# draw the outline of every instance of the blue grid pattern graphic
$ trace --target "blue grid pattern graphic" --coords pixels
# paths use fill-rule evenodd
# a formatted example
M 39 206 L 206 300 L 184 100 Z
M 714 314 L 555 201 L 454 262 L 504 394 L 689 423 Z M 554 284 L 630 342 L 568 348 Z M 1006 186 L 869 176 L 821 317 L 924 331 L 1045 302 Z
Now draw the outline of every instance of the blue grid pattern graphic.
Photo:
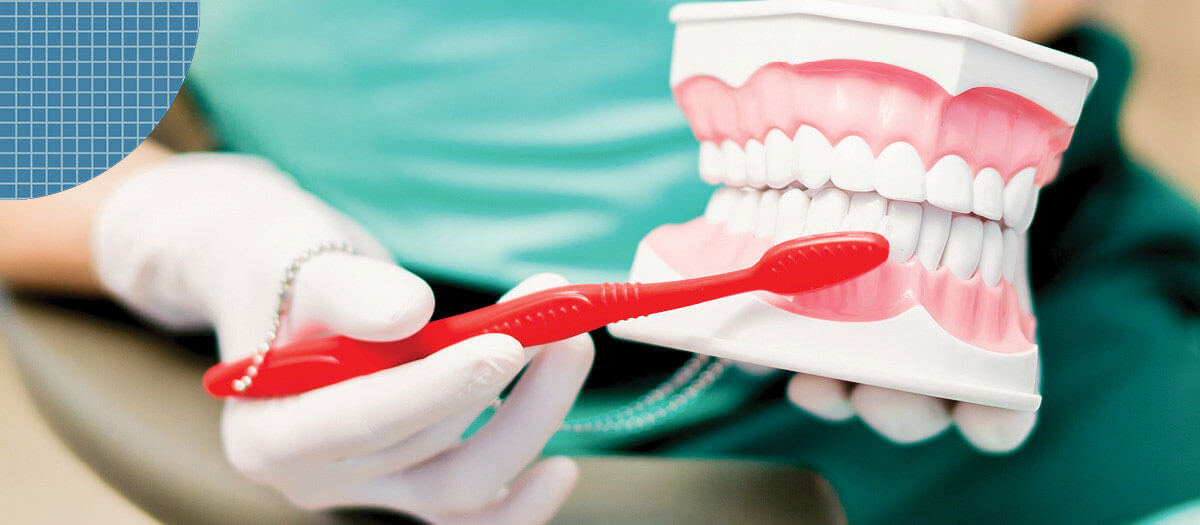
M 163 116 L 181 86 L 195 46 L 198 28 L 198 8 L 196 0 L 114 1 L 0 0 L 0 199 L 34 198 L 69 189 L 98 175 L 124 158 L 144 139 Z

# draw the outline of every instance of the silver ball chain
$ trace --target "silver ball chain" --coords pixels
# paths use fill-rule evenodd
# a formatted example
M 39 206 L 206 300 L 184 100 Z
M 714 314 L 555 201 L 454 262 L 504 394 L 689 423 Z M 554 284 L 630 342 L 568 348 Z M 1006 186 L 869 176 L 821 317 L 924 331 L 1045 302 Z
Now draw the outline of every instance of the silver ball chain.
M 715 359 L 708 356 L 696 355 L 688 361 L 667 380 L 631 404 L 599 415 L 564 422 L 560 430 L 573 433 L 626 432 L 636 431 L 656 424 L 680 412 L 714 384 L 728 368 L 730 361 L 726 359 Z M 355 250 L 344 242 L 328 242 L 310 249 L 293 259 L 284 272 L 280 285 L 270 327 L 252 355 L 252 364 L 248 365 L 242 377 L 232 381 L 232 388 L 237 392 L 243 392 L 252 386 L 260 365 L 264 362 L 277 337 L 293 291 L 296 277 L 303 266 L 317 256 L 328 253 L 340 253 L 355 254 Z M 491 408 L 498 409 L 502 401 L 498 399 L 491 404 Z
M 560 428 L 561 431 L 576 433 L 598 433 L 633 432 L 655 425 L 680 412 L 711 387 L 724 373 L 730 364 L 728 359 L 715 359 L 708 356 L 696 355 L 687 362 L 666 381 L 629 405 L 595 416 L 565 421 Z
M 320 255 L 328 253 L 336 253 L 356 254 L 355 250 L 347 244 L 342 242 L 328 242 L 309 249 L 302 254 L 292 259 L 281 278 L 276 304 L 271 317 L 271 324 L 262 342 L 258 344 L 252 357 L 252 364 L 248 365 L 242 377 L 232 381 L 232 388 L 237 392 L 243 392 L 252 386 L 253 380 L 258 375 L 258 368 L 264 361 L 267 355 L 277 338 L 281 323 L 292 294 L 296 277 L 303 266 L 312 259 Z

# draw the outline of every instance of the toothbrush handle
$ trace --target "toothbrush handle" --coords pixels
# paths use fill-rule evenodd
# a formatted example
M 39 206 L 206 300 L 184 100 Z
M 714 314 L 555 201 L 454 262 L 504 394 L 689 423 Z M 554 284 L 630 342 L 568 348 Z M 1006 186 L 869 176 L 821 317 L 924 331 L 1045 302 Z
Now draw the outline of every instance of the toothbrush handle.
M 231 384 L 253 363 L 250 358 L 218 364 L 206 373 L 204 383 L 213 396 L 264 397 L 299 393 L 423 358 L 445 347 L 481 334 L 502 333 L 514 337 L 524 346 L 541 345 L 579 335 L 615 322 L 691 305 L 750 290 L 748 273 L 743 270 L 714 276 L 662 283 L 613 283 L 570 285 L 546 290 L 458 315 L 430 322 L 413 336 L 399 341 L 369 342 L 338 336 L 307 339 L 273 349 L 258 367 L 251 387 L 242 392 L 233 391 Z
M 883 236 L 863 231 L 804 237 L 776 245 L 767 251 L 755 266 L 722 274 L 670 282 L 586 284 L 558 287 L 430 323 L 407 339 L 389 342 L 366 342 L 338 336 L 304 340 L 272 349 L 257 365 L 251 357 L 216 365 L 204 375 L 205 388 L 216 397 L 261 397 L 299 393 L 416 360 L 471 337 L 488 333 L 504 333 L 517 339 L 523 346 L 535 346 L 575 336 L 618 321 L 697 304 L 735 294 L 762 289 L 781 294 L 795 294 L 838 283 L 868 271 L 885 261 L 889 249 Z
M 615 322 L 692 305 L 733 294 L 752 290 L 743 271 L 714 276 L 661 283 L 613 283 L 570 285 L 547 290 L 433 322 L 409 339 L 436 350 L 474 336 L 486 333 L 502 333 L 512 336 L 526 346 L 534 346 L 561 340 L 594 330 Z

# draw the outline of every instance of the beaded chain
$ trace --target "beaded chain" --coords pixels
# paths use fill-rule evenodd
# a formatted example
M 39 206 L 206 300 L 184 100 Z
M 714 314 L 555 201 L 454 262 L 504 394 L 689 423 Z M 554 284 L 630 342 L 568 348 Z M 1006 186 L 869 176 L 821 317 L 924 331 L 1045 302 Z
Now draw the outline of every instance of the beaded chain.
M 355 250 L 346 243 L 336 242 L 328 242 L 310 249 L 293 259 L 285 271 L 281 280 L 275 307 L 272 314 L 270 327 L 263 340 L 258 344 L 252 357 L 252 364 L 248 365 L 242 377 L 232 381 L 232 388 L 237 392 L 243 392 L 252 386 L 253 380 L 258 375 L 258 366 L 262 364 L 278 336 L 279 329 L 294 287 L 295 279 L 301 268 L 309 261 L 319 255 L 337 252 L 355 255 Z
M 675 415 L 687 407 L 712 386 L 723 374 L 730 364 L 729 360 L 696 355 L 687 362 L 667 380 L 629 405 L 602 414 L 563 422 L 560 431 L 575 433 L 594 433 L 635 432 L 654 425 Z M 262 341 L 257 345 L 250 364 L 240 378 L 233 380 L 232 387 L 236 392 L 242 392 L 251 387 L 261 365 L 275 342 L 293 290 L 296 277 L 303 265 L 319 255 L 336 252 L 354 254 L 354 249 L 345 243 L 329 242 L 310 249 L 293 259 L 284 272 L 269 328 Z M 497 409 L 503 401 L 498 399 L 490 408 Z
M 565 421 L 561 427 L 560 431 L 576 433 L 622 433 L 635 432 L 657 424 L 677 414 L 686 408 L 713 385 L 723 374 L 730 364 L 730 360 L 713 358 L 696 354 L 666 381 L 631 404 L 600 415 Z

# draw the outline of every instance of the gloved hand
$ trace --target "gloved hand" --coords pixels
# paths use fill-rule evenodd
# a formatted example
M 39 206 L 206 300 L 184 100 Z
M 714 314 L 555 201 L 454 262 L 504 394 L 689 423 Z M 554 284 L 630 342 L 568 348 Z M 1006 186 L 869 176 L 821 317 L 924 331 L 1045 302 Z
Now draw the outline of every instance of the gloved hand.
M 966 441 L 980 451 L 995 454 L 1013 451 L 1030 435 L 1036 422 L 1037 412 L 1016 411 L 952 401 L 868 385 L 855 384 L 820 376 L 799 373 L 790 378 L 786 391 L 788 399 L 799 408 L 820 419 L 833 423 L 849 422 L 856 414 L 869 427 L 888 440 L 902 445 L 915 444 L 940 434 L 954 424 Z M 738 368 L 751 375 L 765 375 L 775 372 L 770 368 L 748 363 L 737 363 Z
M 1016 411 L 952 401 L 867 385 L 859 385 L 809 374 L 796 374 L 790 380 L 787 389 L 787 396 L 795 405 L 817 417 L 832 422 L 847 422 L 857 413 L 863 422 L 885 438 L 900 444 L 912 444 L 934 437 L 947 429 L 953 421 L 966 441 L 981 451 L 989 453 L 1004 453 L 1016 449 L 1031 433 L 1038 417 L 1036 412 Z
M 538 523 L 548 520 L 567 497 L 577 477 L 575 464 L 566 458 L 544 459 L 508 487 L 510 481 L 533 460 L 562 421 L 590 367 L 593 347 L 586 336 L 554 344 L 555 350 L 538 355 L 495 418 L 461 445 L 462 432 L 525 366 L 527 353 L 509 336 L 488 335 L 465 341 L 425 359 L 295 396 L 271 400 L 228 400 L 223 413 L 222 435 L 228 457 L 237 469 L 306 507 L 371 506 L 407 513 L 435 522 Z M 183 155 L 132 176 L 115 188 L 102 207 L 92 237 L 97 275 L 113 294 L 137 312 L 170 328 L 215 326 L 223 359 L 233 359 L 249 354 L 269 337 L 286 267 L 318 246 L 344 246 L 356 253 L 335 251 L 313 255 L 294 276 L 289 304 L 275 334 L 279 343 L 317 334 L 336 333 L 364 340 L 395 340 L 411 335 L 429 320 L 434 302 L 430 288 L 420 279 L 390 262 L 385 249 L 359 226 L 304 191 L 266 161 L 250 157 L 224 154 Z M 518 287 L 520 291 L 561 284 L 561 278 L 539 277 Z
M 846 3 L 891 9 L 906 12 L 947 17 L 965 20 L 1010 34 L 1014 34 L 1022 23 L 1027 0 L 837 0 Z
M 461 435 L 526 364 L 526 356 L 515 338 L 493 333 L 459 343 L 427 358 L 295 396 L 277 399 L 228 401 L 223 414 L 223 438 L 230 461 L 247 476 L 278 489 L 293 502 L 307 508 L 362 506 L 384 508 L 414 515 L 434 523 L 476 523 L 493 524 L 544 523 L 550 519 L 567 498 L 579 475 L 574 461 L 561 457 L 542 460 L 515 481 L 510 481 L 536 458 L 548 439 L 555 433 L 576 397 L 592 361 L 592 342 L 587 335 L 548 345 L 545 351 L 529 350 L 532 361 L 492 420 L 464 442 Z M 560 276 L 534 276 L 513 291 L 520 294 L 567 283 Z M 297 292 L 296 301 L 309 300 Z M 319 279 L 313 273 L 299 278 Z

